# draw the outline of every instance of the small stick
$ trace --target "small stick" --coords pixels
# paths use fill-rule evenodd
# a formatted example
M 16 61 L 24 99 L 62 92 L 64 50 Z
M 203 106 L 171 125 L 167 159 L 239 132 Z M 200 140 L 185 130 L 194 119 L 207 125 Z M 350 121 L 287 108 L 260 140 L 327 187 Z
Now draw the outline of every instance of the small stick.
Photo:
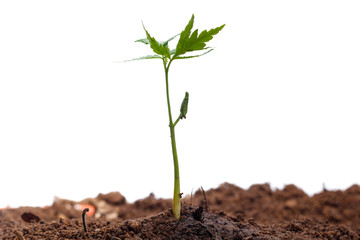
M 201 189 L 204 197 L 205 205 L 205 210 L 207 213 L 208 209 L 208 205 L 205 192 L 202 186 L 201 185 Z
M 82 218 L 84 230 L 84 232 L 87 232 L 86 223 L 85 222 L 85 218 L 86 212 L 89 212 L 89 208 L 85 208 L 82 212 Z

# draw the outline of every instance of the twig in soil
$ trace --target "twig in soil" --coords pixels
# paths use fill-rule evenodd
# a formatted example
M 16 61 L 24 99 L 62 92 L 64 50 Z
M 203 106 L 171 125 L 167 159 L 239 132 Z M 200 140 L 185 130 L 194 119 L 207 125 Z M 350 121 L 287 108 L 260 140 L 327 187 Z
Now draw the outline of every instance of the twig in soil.
M 85 208 L 82 212 L 82 219 L 84 230 L 84 232 L 87 232 L 86 223 L 85 222 L 85 218 L 86 212 L 89 212 L 89 208 Z
M 208 205 L 205 192 L 202 186 L 201 185 L 201 189 L 204 197 L 205 207 L 205 211 L 208 212 Z
M 323 184 L 323 192 L 327 192 L 327 189 L 324 182 Z
M 193 189 L 195 188 L 192 188 L 191 194 L 191 198 L 190 202 L 192 205 L 193 193 Z

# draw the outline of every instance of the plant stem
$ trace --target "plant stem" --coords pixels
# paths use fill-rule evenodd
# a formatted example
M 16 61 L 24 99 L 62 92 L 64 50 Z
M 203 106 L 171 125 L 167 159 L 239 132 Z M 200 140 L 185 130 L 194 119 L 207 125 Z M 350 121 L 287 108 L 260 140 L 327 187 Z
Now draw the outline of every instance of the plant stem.
M 85 218 L 86 212 L 89 212 L 89 208 L 85 208 L 82 212 L 82 218 L 84 230 L 84 232 L 87 232 L 86 223 L 85 222 Z
M 179 115 L 179 116 L 176 121 L 175 121 L 173 125 L 175 126 L 173 127 L 175 127 L 177 123 L 178 123 L 181 118 L 181 115 Z
M 180 181 L 179 168 L 175 136 L 175 124 L 173 123 L 171 111 L 169 92 L 168 75 L 169 68 L 172 61 L 171 59 L 167 66 L 166 67 L 166 62 L 167 61 L 163 60 L 166 82 L 166 91 L 168 110 L 169 118 L 169 122 L 171 141 L 172 150 L 174 166 L 174 186 L 173 207 L 173 212 L 175 219 L 179 220 L 180 218 L 181 201 L 180 200 L 181 196 L 180 195 Z M 178 121 L 177 119 L 176 124 Z

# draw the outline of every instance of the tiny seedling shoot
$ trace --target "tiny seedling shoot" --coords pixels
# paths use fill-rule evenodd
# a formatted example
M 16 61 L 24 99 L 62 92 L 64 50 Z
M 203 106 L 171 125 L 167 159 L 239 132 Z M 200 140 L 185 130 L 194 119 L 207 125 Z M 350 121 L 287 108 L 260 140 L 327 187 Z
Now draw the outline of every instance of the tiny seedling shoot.
M 157 41 L 155 38 L 150 35 L 143 25 L 146 34 L 146 38 L 134 41 L 150 45 L 155 55 L 149 55 L 131 60 L 129 61 L 147 59 L 161 59 L 162 61 L 165 73 L 167 105 L 168 109 L 170 133 L 174 167 L 174 184 L 173 207 L 173 214 L 176 219 L 180 219 L 181 201 L 179 168 L 176 144 L 175 135 L 175 128 L 180 119 L 186 119 L 189 98 L 189 94 L 187 91 L 180 108 L 180 112 L 178 118 L 173 122 L 170 102 L 168 74 L 171 63 L 175 60 L 185 59 L 197 57 L 204 55 L 212 51 L 214 49 L 205 45 L 210 41 L 225 25 L 209 30 L 210 31 L 205 30 L 198 34 L 198 29 L 192 31 L 194 20 L 194 15 L 192 15 L 191 19 L 183 31 L 164 42 Z M 170 50 L 168 43 L 179 35 L 180 35 L 178 42 L 175 49 Z M 188 52 L 201 51 L 199 55 L 187 55 Z

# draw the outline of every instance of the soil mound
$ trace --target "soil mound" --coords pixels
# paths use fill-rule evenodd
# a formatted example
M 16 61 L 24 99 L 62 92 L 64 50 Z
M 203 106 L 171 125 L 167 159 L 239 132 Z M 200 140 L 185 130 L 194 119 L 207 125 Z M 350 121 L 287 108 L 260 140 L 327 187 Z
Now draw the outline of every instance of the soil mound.
M 119 192 L 100 194 L 95 198 L 89 198 L 79 202 L 56 198 L 52 206 L 34 208 L 26 207 L 0 210 L 0 239 L 107 239 L 111 240 L 120 239 L 360 239 L 360 188 L 357 184 L 344 191 L 329 191 L 325 189 L 320 193 L 310 197 L 294 185 L 287 185 L 281 190 L 272 190 L 269 184 L 256 184 L 245 190 L 229 183 L 224 183 L 217 188 L 204 192 L 200 190 L 196 191 L 194 195 L 184 197 L 181 218 L 178 222 L 171 216 L 171 199 L 158 199 L 152 194 L 145 198 L 129 204 Z M 85 217 L 87 230 L 85 233 L 81 216 L 84 208 L 90 209 Z

